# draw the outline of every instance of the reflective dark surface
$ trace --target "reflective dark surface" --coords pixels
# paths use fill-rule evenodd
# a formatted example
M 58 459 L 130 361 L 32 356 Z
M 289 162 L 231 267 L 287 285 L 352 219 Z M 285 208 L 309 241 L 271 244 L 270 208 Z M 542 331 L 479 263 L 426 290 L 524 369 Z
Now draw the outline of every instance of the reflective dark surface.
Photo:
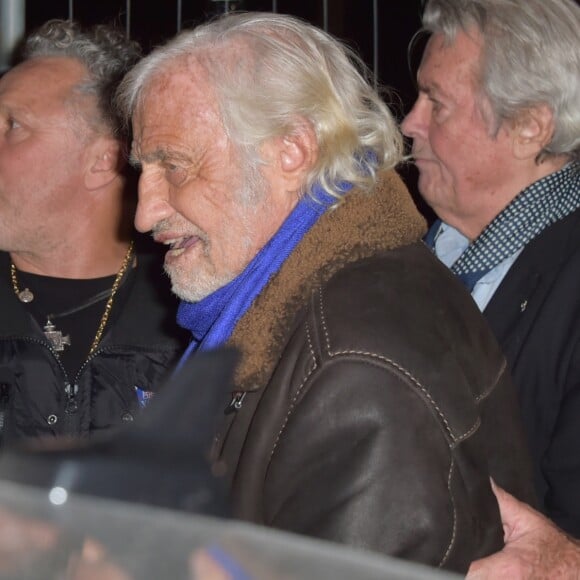
M 238 522 L 183 513 L 171 510 L 138 506 L 134 504 L 77 495 L 63 495 L 59 489 L 47 490 L 0 482 L 0 578 L 25 580 L 178 580 L 185 579 L 208 580 L 429 580 L 459 579 L 457 575 L 324 542 Z

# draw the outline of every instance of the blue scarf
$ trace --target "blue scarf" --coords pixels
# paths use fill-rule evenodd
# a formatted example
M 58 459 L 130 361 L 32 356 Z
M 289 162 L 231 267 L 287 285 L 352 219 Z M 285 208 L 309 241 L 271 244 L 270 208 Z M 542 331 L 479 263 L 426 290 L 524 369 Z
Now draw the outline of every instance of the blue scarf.
M 225 286 L 198 302 L 193 303 L 184 301 L 180 303 L 177 314 L 177 323 L 192 333 L 192 340 L 178 364 L 178 369 L 193 351 L 206 351 L 222 346 L 230 337 L 237 323 L 263 289 L 273 275 L 277 272 L 296 246 L 329 206 L 336 202 L 336 198 L 332 197 L 319 186 L 314 186 L 314 199 L 309 194 L 303 197 L 276 233 L 237 277 Z M 345 192 L 352 187 L 348 184 L 341 184 L 341 190 Z

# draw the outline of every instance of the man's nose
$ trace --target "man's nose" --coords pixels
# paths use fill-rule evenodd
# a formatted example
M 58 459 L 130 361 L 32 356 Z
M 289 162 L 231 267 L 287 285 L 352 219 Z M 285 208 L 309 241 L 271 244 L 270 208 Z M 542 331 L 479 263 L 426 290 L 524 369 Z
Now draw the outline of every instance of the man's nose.
M 134 221 L 136 229 L 141 232 L 150 232 L 157 223 L 172 214 L 172 209 L 168 202 L 166 197 L 158 184 L 152 182 L 149 178 L 142 174 L 139 180 L 139 189 L 138 202 Z
M 426 105 L 423 99 L 420 96 L 416 101 L 412 108 L 402 121 L 401 126 L 401 131 L 406 136 L 415 139 L 416 137 L 424 135 L 426 126 Z

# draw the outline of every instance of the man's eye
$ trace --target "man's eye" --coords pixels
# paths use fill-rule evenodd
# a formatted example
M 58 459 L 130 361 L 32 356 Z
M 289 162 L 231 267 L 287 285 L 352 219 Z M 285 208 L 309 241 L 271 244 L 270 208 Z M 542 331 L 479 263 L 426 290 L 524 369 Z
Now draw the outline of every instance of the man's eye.
M 5 139 L 9 142 L 18 143 L 25 139 L 29 133 L 26 129 L 27 128 L 14 118 L 10 116 L 0 119 L 0 132 L 4 139 Z
M 436 112 L 440 110 L 442 105 L 441 104 L 440 102 L 435 99 L 431 98 L 429 99 L 432 106 L 433 111 Z
M 174 164 L 169 163 L 165 165 L 165 169 L 166 177 L 170 184 L 177 186 L 182 184 L 185 180 L 187 175 L 184 168 Z
M 17 121 L 11 117 L 5 117 L 2 121 L 3 132 L 7 133 L 14 129 L 19 127 L 19 125 Z
M 9 130 L 13 130 L 21 127 L 20 123 L 15 119 L 11 117 L 10 116 L 7 120 L 8 131 Z

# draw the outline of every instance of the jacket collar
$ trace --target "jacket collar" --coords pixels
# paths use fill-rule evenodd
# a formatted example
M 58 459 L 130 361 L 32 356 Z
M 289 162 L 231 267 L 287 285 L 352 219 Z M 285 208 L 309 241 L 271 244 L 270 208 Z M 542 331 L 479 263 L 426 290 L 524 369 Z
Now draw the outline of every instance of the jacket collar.
M 549 293 L 553 290 L 555 281 L 565 268 L 571 269 L 580 246 L 580 208 L 547 228 L 526 246 L 503 280 L 484 310 L 484 314 L 500 344 L 503 348 L 508 360 L 514 361 L 525 342 L 522 338 L 514 339 L 515 333 L 520 337 L 527 336 L 530 325 L 536 322 L 538 313 L 545 305 Z
M 395 171 L 389 171 L 380 176 L 379 182 L 371 193 L 355 189 L 346 194 L 338 206 L 327 211 L 305 236 L 237 325 L 228 344 L 241 351 L 241 359 L 235 374 L 235 388 L 239 391 L 252 391 L 260 389 L 271 375 L 284 345 L 287 331 L 313 289 L 323 284 L 345 265 L 371 256 L 379 252 L 410 244 L 421 239 L 426 229 L 425 221 L 417 209 L 408 191 Z

